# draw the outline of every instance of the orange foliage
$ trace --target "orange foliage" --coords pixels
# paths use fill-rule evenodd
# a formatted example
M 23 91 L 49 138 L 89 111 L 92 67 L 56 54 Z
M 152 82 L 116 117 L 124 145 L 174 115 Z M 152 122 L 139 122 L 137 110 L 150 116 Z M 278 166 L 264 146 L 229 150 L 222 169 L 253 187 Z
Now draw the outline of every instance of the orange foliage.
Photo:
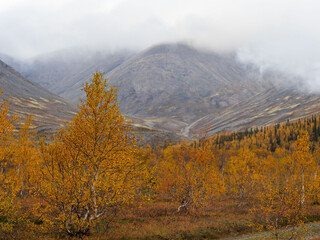
M 65 128 L 60 131 L 53 144 L 42 145 L 42 163 L 40 195 L 48 204 L 50 212 L 55 216 L 54 221 L 58 223 L 61 229 L 65 229 L 70 235 L 80 235 L 87 234 L 92 227 L 103 218 L 110 217 L 123 205 L 132 201 L 143 162 L 137 158 L 138 149 L 134 135 L 130 133 L 129 124 L 120 112 L 116 99 L 116 89 L 108 85 L 101 74 L 96 73 L 90 83 L 85 84 L 86 99 L 81 101 L 80 110 L 72 122 Z
M 160 192 L 165 193 L 176 202 L 180 204 L 177 211 L 184 210 L 188 210 L 191 206 L 193 210 L 208 206 L 208 205 L 212 199 L 220 194 L 224 189 L 218 167 L 213 154 L 208 145 L 202 147 L 194 148 L 183 141 L 180 146 L 174 147 L 169 146 L 164 151 L 163 158 L 158 167 L 158 175 Z

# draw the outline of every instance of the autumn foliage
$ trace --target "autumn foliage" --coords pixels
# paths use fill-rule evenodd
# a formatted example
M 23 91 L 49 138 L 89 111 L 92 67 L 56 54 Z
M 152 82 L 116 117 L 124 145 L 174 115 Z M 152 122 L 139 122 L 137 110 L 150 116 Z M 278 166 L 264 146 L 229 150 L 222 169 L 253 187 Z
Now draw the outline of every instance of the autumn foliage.
M 39 192 L 42 199 L 47 202 L 55 217 L 54 221 L 59 222 L 64 229 L 71 235 L 84 235 L 102 218 L 110 217 L 125 204 L 132 201 L 135 191 L 136 180 L 140 173 L 143 162 L 137 158 L 137 147 L 134 135 L 130 134 L 128 123 L 120 112 L 116 101 L 116 88 L 108 86 L 102 75 L 96 73 L 90 84 L 85 84 L 86 99 L 82 100 L 78 113 L 69 125 L 58 133 L 53 144 L 41 144 L 41 186 Z
M 192 148 L 184 141 L 178 146 L 170 146 L 164 150 L 162 158 L 158 166 L 158 175 L 160 192 L 167 195 L 179 205 L 177 209 L 178 212 L 191 210 L 198 211 L 207 206 L 208 206 L 213 199 L 221 194 L 224 190 L 220 174 L 218 170 L 218 166 L 213 154 L 210 149 L 208 144 L 198 148 Z
M 116 88 L 110 86 L 99 72 L 83 87 L 87 97 L 81 100 L 78 113 L 71 122 L 55 134 L 53 141 L 38 138 L 32 127 L 32 118 L 20 119 L 9 115 L 9 105 L 4 101 L 0 104 L 0 238 L 9 239 L 17 238 L 24 239 L 27 232 L 39 234 L 39 238 L 54 238 L 64 236 L 74 237 L 93 236 L 94 240 L 102 227 L 109 239 L 116 227 L 120 229 L 124 221 L 128 229 L 133 225 L 129 238 L 136 227 L 132 222 L 135 218 L 143 229 L 143 218 L 155 221 L 154 228 L 166 221 L 184 220 L 181 229 L 174 225 L 173 230 L 181 233 L 198 221 L 205 225 L 212 237 L 214 229 L 220 229 L 216 234 L 263 230 L 271 231 L 275 239 L 286 238 L 298 238 L 304 231 L 303 225 L 312 216 L 316 219 L 320 219 L 320 146 L 319 139 L 320 133 L 319 118 L 314 116 L 308 119 L 241 131 L 220 134 L 189 142 L 184 140 L 175 144 L 165 144 L 152 148 L 141 144 L 132 131 L 131 122 L 120 113 L 117 101 Z M 239 227 L 236 223 L 227 229 L 229 222 L 220 218 L 227 212 L 233 217 L 239 217 L 238 222 L 245 223 L 245 227 Z M 212 223 L 205 220 L 207 218 L 214 219 Z M 164 236 L 171 239 L 172 234 Z

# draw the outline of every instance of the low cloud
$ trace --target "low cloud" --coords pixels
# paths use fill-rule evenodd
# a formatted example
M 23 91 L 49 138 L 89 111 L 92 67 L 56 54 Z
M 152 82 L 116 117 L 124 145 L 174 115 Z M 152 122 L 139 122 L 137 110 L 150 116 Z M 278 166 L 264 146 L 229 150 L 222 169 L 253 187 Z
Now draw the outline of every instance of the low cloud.
M 238 51 L 240 59 L 257 62 L 264 66 L 275 66 L 279 69 L 305 77 L 308 85 L 320 87 L 320 31 L 318 25 L 320 18 L 318 12 L 320 2 L 315 0 L 296 1 L 292 0 L 223 0 L 164 0 L 160 1 L 140 0 L 112 0 L 108 1 L 98 0 L 93 1 L 85 0 L 12 0 L 0 2 L 0 29 L 1 33 L 0 46 L 0 52 L 19 58 L 27 58 L 44 53 L 65 48 L 84 46 L 96 49 L 116 50 L 125 48 L 136 50 L 141 50 L 157 43 L 186 41 L 194 44 L 199 47 L 208 48 L 217 51 Z

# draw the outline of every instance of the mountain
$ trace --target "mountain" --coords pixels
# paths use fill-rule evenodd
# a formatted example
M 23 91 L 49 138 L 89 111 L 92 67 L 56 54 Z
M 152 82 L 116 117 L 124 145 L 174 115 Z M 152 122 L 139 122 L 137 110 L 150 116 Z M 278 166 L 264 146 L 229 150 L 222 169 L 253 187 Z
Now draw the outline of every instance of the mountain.
M 135 119 L 135 128 L 139 131 L 153 135 L 155 130 L 174 132 L 186 137 L 199 137 L 204 131 L 211 135 L 216 133 L 266 125 L 316 114 L 320 111 L 317 95 L 306 92 L 300 87 L 300 91 L 295 90 L 296 84 L 304 81 L 294 76 L 289 76 L 275 70 L 269 70 L 261 72 L 259 67 L 253 64 L 244 63 L 239 61 L 234 53 L 218 53 L 206 50 L 201 50 L 185 44 L 161 44 L 137 53 L 126 51 L 121 51 L 113 53 L 97 52 L 75 49 L 62 51 L 36 58 L 27 63 L 21 63 L 8 58 L 26 76 L 44 86 L 55 93 L 76 103 L 84 94 L 81 90 L 83 84 L 91 78 L 93 72 L 98 71 L 104 72 L 110 83 L 118 87 L 118 98 L 121 111 L 129 117 Z
M 74 102 L 78 101 L 79 97 L 83 97 L 81 90 L 83 83 L 89 79 L 94 71 L 103 71 L 111 84 L 119 87 L 118 98 L 122 112 L 136 119 L 136 122 L 144 126 L 171 131 L 179 132 L 186 128 L 192 122 L 211 113 L 217 113 L 231 106 L 249 98 L 262 91 L 271 87 L 279 75 L 262 75 L 256 66 L 239 62 L 234 53 L 227 53 L 221 54 L 209 51 L 201 50 L 182 44 L 162 44 L 150 48 L 137 54 L 125 52 L 110 54 L 97 53 L 96 55 L 65 52 L 34 59 L 32 64 L 25 64 L 21 70 L 24 75 L 44 86 L 55 93 Z
M 0 60 L 1 60 L 7 64 L 8 65 L 14 68 L 15 69 L 20 69 L 20 67 L 23 62 L 24 61 L 15 58 L 9 55 L 2 53 L 0 53 Z
M 293 88 L 275 88 L 275 87 L 261 92 L 250 98 L 226 109 L 218 114 L 213 113 L 199 119 L 192 124 L 187 130 L 189 135 L 199 137 L 205 133 L 208 136 L 218 133 L 241 130 L 275 124 L 284 122 L 288 120 L 293 121 L 303 118 L 309 117 L 320 113 L 320 95 L 308 92 L 303 92 Z
M 47 54 L 25 61 L 16 62 L 13 66 L 15 68 L 24 76 L 39 84 L 50 91 L 64 98 L 77 103 L 82 93 L 83 84 L 91 78 L 93 73 L 97 71 L 105 73 L 110 71 L 122 63 L 133 55 L 133 52 L 123 50 L 118 52 L 113 53 L 98 51 L 93 51 L 86 49 L 73 48 L 71 49 L 62 50 Z
M 23 118 L 31 114 L 33 117 L 35 127 L 39 130 L 45 130 L 56 129 L 63 125 L 64 122 L 72 119 L 76 111 L 76 108 L 74 104 L 48 91 L 36 83 L 35 83 L 24 77 L 7 64 L 0 60 L 0 88 L 3 93 L 1 99 L 8 100 L 10 113 L 17 115 Z
M 128 60 L 110 72 L 106 74 L 111 83 L 119 87 L 119 101 L 122 110 L 127 114 L 144 118 L 149 117 L 168 118 L 185 123 L 188 123 L 202 116 L 211 112 L 216 112 L 250 97 L 264 89 L 272 86 L 272 82 L 267 79 L 259 80 L 261 74 L 251 66 L 245 65 L 237 61 L 234 54 L 219 54 L 211 52 L 198 50 L 192 47 L 181 44 L 165 44 L 153 47 Z

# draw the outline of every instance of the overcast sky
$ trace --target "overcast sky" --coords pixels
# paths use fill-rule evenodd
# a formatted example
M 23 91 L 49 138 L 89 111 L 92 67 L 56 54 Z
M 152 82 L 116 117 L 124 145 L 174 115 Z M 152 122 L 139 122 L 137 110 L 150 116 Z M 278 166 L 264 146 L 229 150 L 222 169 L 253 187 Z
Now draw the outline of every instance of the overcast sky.
M 241 57 L 247 59 L 253 59 L 264 66 L 276 65 L 280 68 L 306 76 L 314 82 L 319 82 L 320 76 L 320 1 L 313 0 L 169 0 L 23 0 L 0 0 L 0 53 L 5 53 L 18 58 L 27 58 L 40 54 L 66 48 L 84 46 L 100 49 L 108 49 L 115 50 L 124 48 L 138 50 L 146 48 L 156 43 L 183 41 L 218 51 L 235 50 L 241 53 Z

